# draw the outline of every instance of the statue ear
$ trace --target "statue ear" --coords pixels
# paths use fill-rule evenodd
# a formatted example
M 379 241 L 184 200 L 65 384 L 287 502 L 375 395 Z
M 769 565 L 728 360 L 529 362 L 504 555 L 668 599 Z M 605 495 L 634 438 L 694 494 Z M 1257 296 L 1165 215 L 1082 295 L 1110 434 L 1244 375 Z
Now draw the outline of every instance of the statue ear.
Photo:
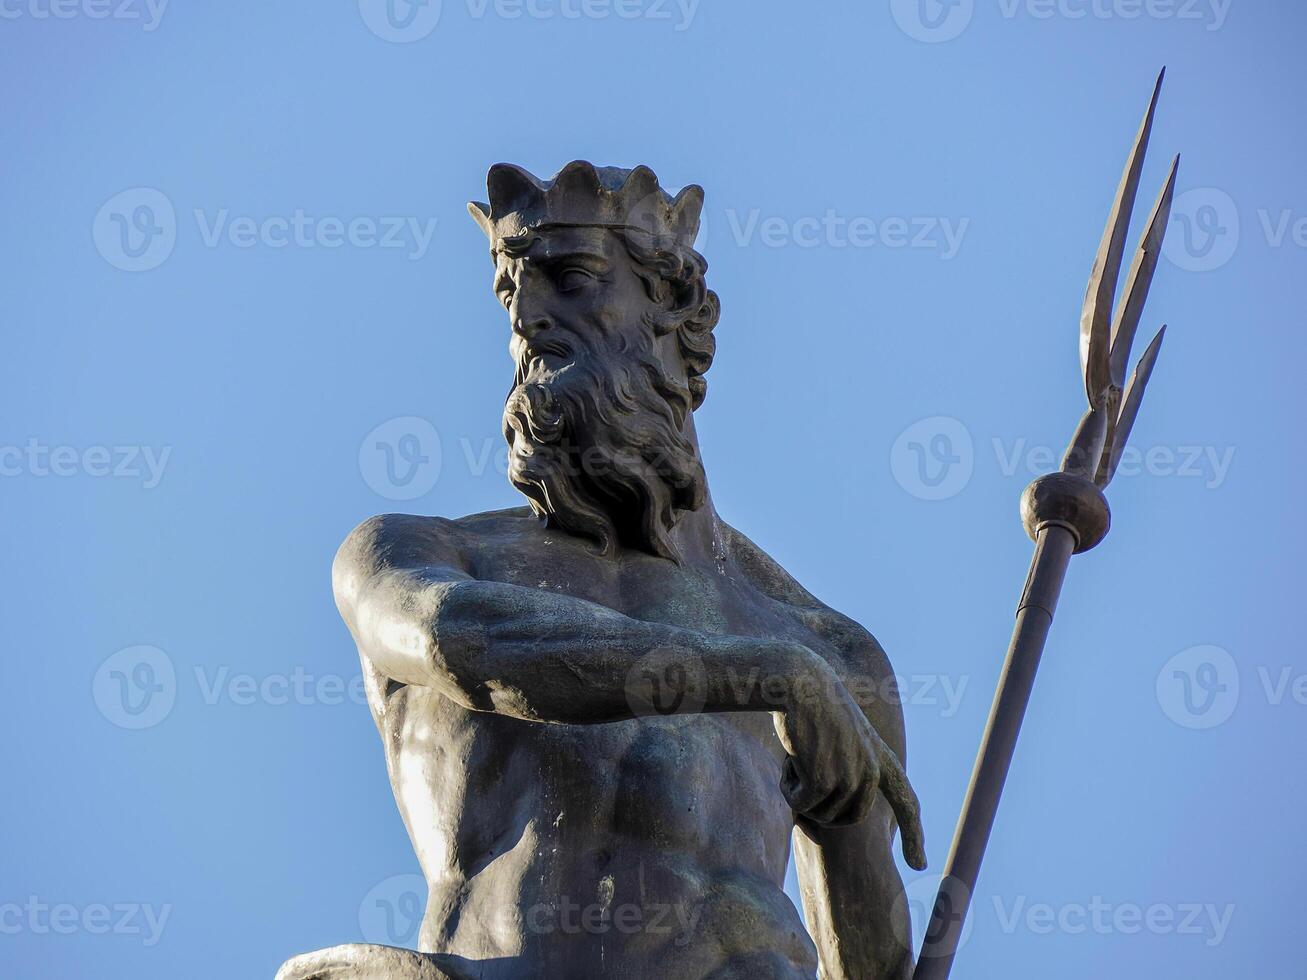
M 487 237 L 488 238 L 493 238 L 492 227 L 490 217 L 490 210 L 489 205 L 479 202 L 468 202 L 467 207 L 470 214 Z

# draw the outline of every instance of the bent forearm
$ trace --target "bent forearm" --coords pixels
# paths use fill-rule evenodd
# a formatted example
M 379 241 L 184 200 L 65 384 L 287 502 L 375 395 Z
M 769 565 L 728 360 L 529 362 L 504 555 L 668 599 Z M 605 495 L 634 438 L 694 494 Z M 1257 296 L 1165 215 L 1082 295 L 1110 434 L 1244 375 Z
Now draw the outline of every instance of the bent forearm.
M 680 705 L 682 710 L 709 712 L 787 709 L 834 681 L 828 665 L 800 644 L 731 636 L 710 636 L 701 632 L 633 619 L 598 604 L 546 591 L 499 583 L 465 580 L 424 584 L 394 583 L 373 593 L 359 610 L 356 635 L 363 650 L 385 673 L 403 682 L 435 688 L 470 709 L 500 713 L 525 720 L 564 723 L 595 723 L 621 720 L 647 713 L 648 695 L 653 690 L 656 711 L 663 705 Z

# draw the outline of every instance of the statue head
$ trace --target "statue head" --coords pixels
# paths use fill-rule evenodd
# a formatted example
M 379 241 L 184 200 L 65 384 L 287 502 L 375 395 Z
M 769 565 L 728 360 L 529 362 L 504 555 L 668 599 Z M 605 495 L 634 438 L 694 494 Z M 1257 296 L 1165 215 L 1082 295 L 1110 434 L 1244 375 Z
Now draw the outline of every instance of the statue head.
M 607 556 L 626 545 L 678 560 L 670 532 L 682 515 L 703 505 L 707 491 L 690 414 L 704 401 L 719 311 L 718 298 L 705 286 L 706 261 L 692 247 L 699 223 L 704 192 L 696 185 L 669 196 L 648 168 L 619 169 L 574 162 L 546 182 L 513 165 L 496 164 L 488 175 L 489 204 L 471 203 L 468 208 L 490 240 L 495 293 L 508 312 L 515 377 L 503 414 L 511 480 L 549 525 L 593 539 Z

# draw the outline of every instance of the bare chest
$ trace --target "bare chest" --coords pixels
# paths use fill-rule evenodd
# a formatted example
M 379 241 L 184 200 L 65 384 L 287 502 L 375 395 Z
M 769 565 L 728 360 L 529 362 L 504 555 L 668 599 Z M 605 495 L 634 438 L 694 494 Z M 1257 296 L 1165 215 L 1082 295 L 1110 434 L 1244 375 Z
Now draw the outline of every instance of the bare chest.
M 827 654 L 819 623 L 794 606 L 766 594 L 727 557 L 706 567 L 679 564 L 661 558 L 633 553 L 615 561 L 595 556 L 580 542 L 544 535 L 527 539 L 489 537 L 480 544 L 472 571 L 476 578 L 551 591 L 591 601 L 635 619 L 691 629 L 712 635 L 764 636 L 794 640 Z

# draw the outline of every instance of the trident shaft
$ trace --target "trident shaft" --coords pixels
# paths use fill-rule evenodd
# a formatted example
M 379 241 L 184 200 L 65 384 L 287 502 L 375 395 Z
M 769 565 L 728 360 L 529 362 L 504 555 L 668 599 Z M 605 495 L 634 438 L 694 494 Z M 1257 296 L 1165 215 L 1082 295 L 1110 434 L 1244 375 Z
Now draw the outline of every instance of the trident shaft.
M 1131 348 L 1158 260 L 1172 204 L 1179 158 L 1175 160 L 1150 216 L 1113 317 L 1113 304 L 1126 244 L 1127 234 L 1164 73 L 1162 69 L 1132 150 L 1092 270 L 1080 326 L 1080 355 L 1089 407 L 1070 444 L 1059 471 L 1036 479 L 1024 492 L 1021 503 L 1022 520 L 1036 547 L 1018 606 L 1014 630 L 913 980 L 945 980 L 950 973 L 1070 558 L 1096 546 L 1109 531 L 1110 511 L 1102 491 L 1112 479 L 1136 417 L 1165 332 L 1164 325 L 1143 353 L 1127 386 L 1124 380 Z

